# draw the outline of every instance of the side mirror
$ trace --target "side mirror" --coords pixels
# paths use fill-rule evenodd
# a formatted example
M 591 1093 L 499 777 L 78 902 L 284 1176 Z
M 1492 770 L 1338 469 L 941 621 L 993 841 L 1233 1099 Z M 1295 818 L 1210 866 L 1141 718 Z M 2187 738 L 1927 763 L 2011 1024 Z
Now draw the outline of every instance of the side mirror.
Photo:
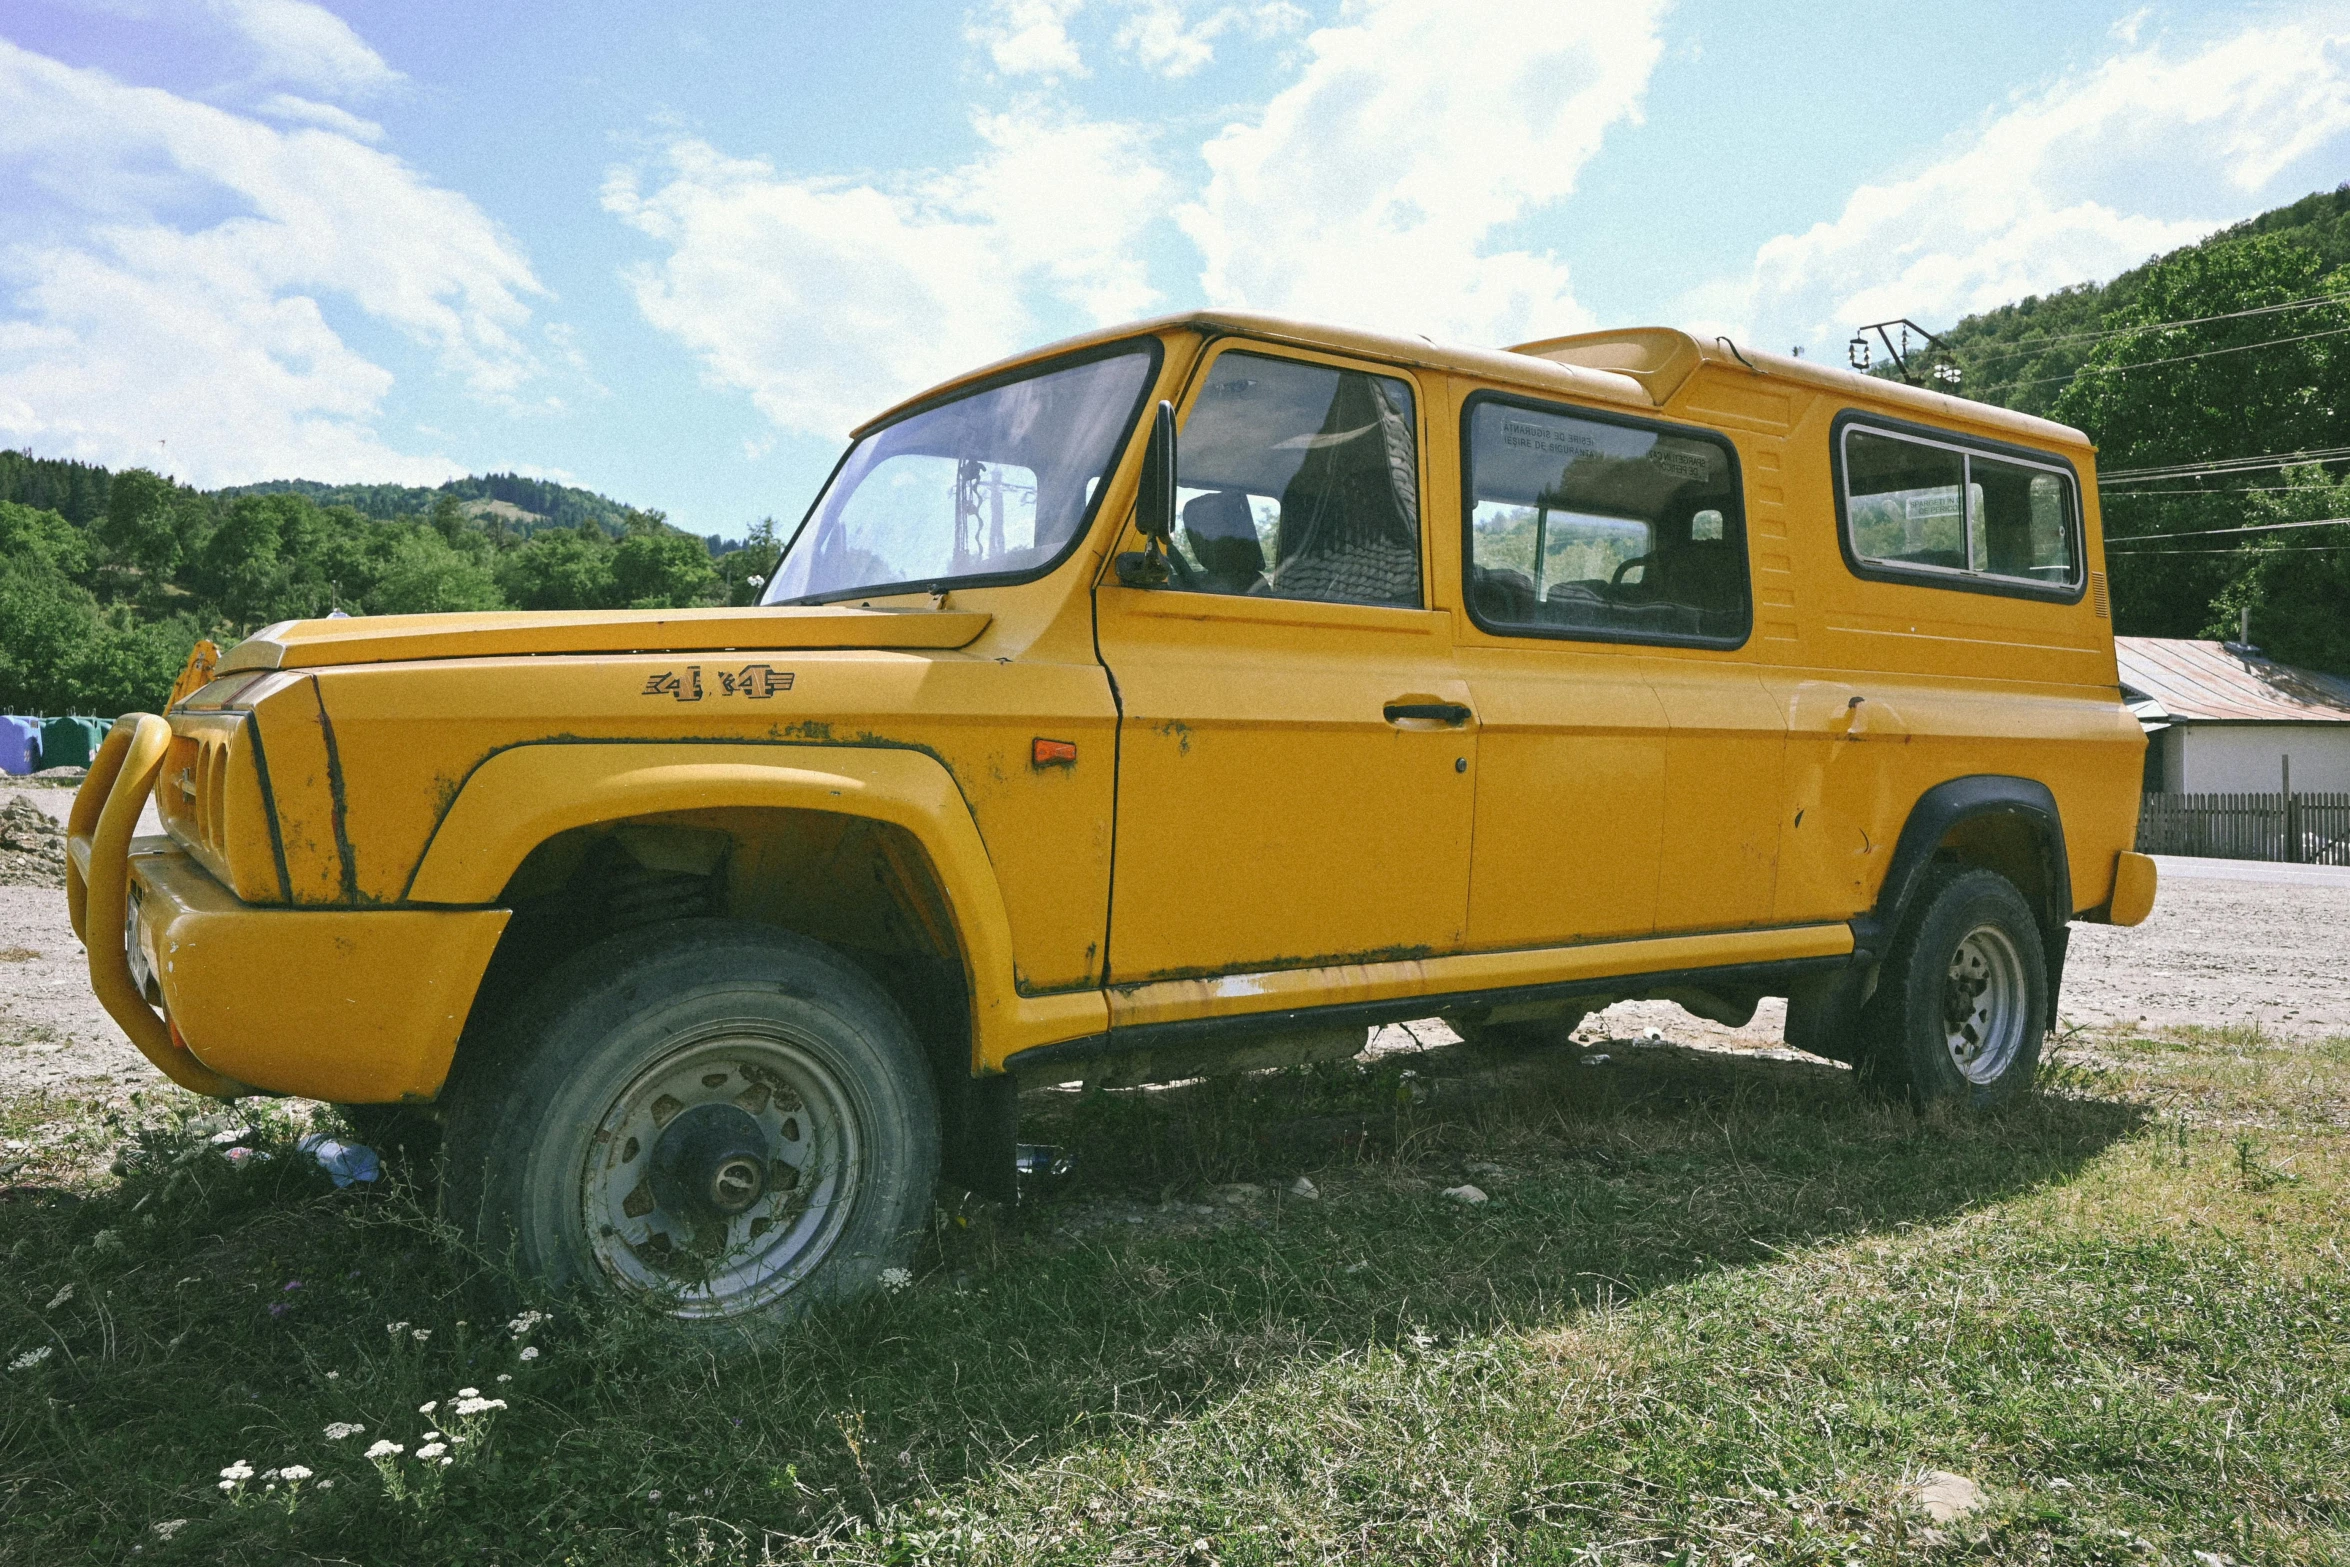
M 1132 587 L 1159 587 L 1174 579 L 1169 562 L 1180 568 L 1181 558 L 1172 554 L 1172 538 L 1177 516 L 1177 440 L 1173 405 L 1164 399 L 1158 403 L 1145 451 L 1136 508 L 1136 526 L 1146 539 L 1145 551 L 1121 553 L 1114 564 L 1120 583 Z
M 1163 545 L 1170 544 L 1176 521 L 1177 439 L 1174 410 L 1170 401 L 1159 401 L 1144 456 L 1137 506 L 1137 528 L 1147 539 Z

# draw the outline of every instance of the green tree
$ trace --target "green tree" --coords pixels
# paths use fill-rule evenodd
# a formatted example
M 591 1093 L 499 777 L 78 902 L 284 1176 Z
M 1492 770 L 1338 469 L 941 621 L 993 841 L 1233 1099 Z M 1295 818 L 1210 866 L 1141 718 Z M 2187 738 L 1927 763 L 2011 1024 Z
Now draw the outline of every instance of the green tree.
M 613 545 L 592 522 L 575 529 L 545 529 L 502 558 L 497 569 L 498 582 L 514 606 L 530 610 L 568 610 L 611 607 L 620 602 L 613 572 Z
M 109 563 L 133 568 L 155 583 L 168 580 L 181 563 L 185 550 L 182 493 L 171 481 L 147 469 L 133 469 L 114 475 L 105 507 L 93 529 Z
M 2258 235 L 2179 251 L 2144 269 L 2129 307 L 2106 318 L 2119 335 L 2099 342 L 2050 411 L 2053 417 L 2082 427 L 2100 446 L 2099 468 L 2106 473 L 2340 444 L 2350 399 L 2350 293 L 2325 276 L 2318 254 L 2282 238 Z M 2254 488 L 2295 482 L 2268 474 L 2107 485 L 2102 496 L 2118 630 L 2141 634 L 2195 637 L 2212 622 L 2215 604 L 2241 599 L 2233 584 L 2256 560 L 2206 532 L 2266 519 L 2280 501 L 2288 512 L 2300 509 L 2291 492 Z M 2247 317 L 2240 312 L 2331 293 L 2343 302 Z M 2159 323 L 2227 315 L 2189 328 Z M 2301 639 L 2312 646 L 2331 643 L 2315 633 Z M 2206 534 L 2177 544 L 2163 542 L 2181 534 Z
M 779 561 L 782 541 L 774 518 L 766 516 L 749 529 L 743 546 L 717 558 L 715 568 L 727 605 L 749 605 L 758 602 Z
M 705 541 L 679 532 L 634 532 L 612 549 L 611 566 L 618 601 L 633 608 L 687 607 L 707 602 L 714 594 L 718 580 Z
M 390 614 L 483 611 L 506 608 L 506 601 L 492 572 L 471 553 L 454 547 L 434 532 L 420 527 L 394 543 L 382 572 L 366 601 L 368 612 Z

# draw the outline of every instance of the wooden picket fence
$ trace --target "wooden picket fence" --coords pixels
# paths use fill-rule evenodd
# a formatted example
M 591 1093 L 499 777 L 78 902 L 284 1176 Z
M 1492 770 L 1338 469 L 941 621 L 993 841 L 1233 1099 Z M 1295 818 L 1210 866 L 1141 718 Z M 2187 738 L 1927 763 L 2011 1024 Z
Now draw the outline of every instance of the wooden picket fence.
M 2350 794 L 2295 792 L 2289 796 L 2281 793 L 2221 794 L 2179 794 L 2148 792 L 2143 797 L 2137 844 L 2139 852 L 2350 866 Z

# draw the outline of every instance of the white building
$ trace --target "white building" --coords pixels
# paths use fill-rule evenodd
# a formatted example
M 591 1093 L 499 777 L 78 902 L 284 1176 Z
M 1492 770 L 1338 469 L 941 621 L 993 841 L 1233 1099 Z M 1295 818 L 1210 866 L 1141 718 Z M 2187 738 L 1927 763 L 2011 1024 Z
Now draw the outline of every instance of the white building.
M 2134 637 L 2116 637 L 2122 692 L 2151 732 L 2145 788 L 2166 793 L 2280 793 L 2288 770 L 2294 793 L 2350 793 L 2350 680 L 2284 665 L 2215 641 Z

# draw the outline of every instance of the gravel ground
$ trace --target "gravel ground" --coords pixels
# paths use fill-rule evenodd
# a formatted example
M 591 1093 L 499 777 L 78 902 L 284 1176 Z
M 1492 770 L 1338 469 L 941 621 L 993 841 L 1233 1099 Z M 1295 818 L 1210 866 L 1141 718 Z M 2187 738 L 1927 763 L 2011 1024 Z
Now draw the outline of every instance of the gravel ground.
M 2060 1012 L 2067 1024 L 2257 1024 L 2274 1034 L 2303 1037 L 2350 1033 L 2350 971 L 2343 932 L 2350 929 L 2350 870 L 2165 858 L 2156 912 L 2137 929 L 2075 926 Z M 108 1094 L 162 1083 L 92 998 L 80 947 L 70 933 L 62 888 L 0 886 L 0 1096 L 43 1090 Z M 1768 1000 L 1746 1028 L 1729 1030 L 1661 1002 L 1626 1002 L 1588 1021 L 1580 1037 L 1596 1042 L 1657 1037 L 1683 1044 L 1782 1055 L 1783 1003 Z M 1376 1050 L 1424 1048 L 1452 1037 L 1439 1023 L 1382 1029 L 1373 1042 Z M 70 789 L 0 790 L 0 805 L 19 792 L 62 821 L 71 803 Z M 141 831 L 158 831 L 151 810 Z

